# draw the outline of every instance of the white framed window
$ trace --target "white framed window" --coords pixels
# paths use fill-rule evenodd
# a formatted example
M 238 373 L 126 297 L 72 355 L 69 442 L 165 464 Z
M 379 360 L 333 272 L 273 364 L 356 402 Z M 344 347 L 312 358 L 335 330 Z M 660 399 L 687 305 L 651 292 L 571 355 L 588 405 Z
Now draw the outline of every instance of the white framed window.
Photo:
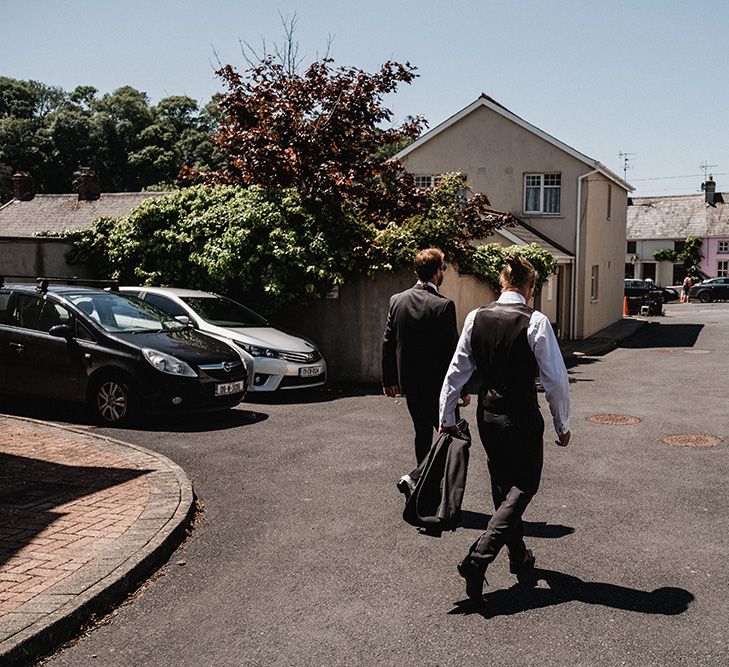
M 430 188 L 433 184 L 433 175 L 414 175 L 414 183 L 416 187 L 421 188 Z
M 591 301 L 598 301 L 599 291 L 599 265 L 593 265 L 591 271 Z
M 729 254 L 729 241 L 719 241 L 718 243 L 718 247 L 717 252 L 721 254 Z
M 555 215 L 561 213 L 561 174 L 557 173 L 549 174 L 524 174 L 524 213 L 531 213 Z
M 725 277 L 729 276 L 729 260 L 721 260 L 717 262 L 717 277 Z

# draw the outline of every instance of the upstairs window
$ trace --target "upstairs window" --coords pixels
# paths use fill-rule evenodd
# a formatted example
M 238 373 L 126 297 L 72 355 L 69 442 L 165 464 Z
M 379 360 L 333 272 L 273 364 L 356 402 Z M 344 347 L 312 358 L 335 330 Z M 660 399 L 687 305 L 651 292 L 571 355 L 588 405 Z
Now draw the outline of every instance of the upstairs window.
M 635 254 L 637 250 L 637 242 L 635 241 L 627 241 L 627 247 L 626 252 L 629 254 Z
M 717 252 L 723 254 L 729 254 L 729 241 L 719 241 L 718 243 L 718 247 Z
M 530 213 L 554 215 L 561 213 L 561 174 L 524 174 L 524 213 Z

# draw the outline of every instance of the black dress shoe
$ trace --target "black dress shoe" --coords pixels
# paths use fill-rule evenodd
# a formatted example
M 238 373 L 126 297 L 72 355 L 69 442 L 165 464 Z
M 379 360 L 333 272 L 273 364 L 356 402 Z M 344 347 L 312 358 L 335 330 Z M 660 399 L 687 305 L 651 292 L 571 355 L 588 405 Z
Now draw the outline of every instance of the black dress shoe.
M 510 572 L 517 576 L 529 574 L 534 568 L 535 564 L 535 558 L 531 550 L 527 549 L 526 550 L 525 556 L 521 563 L 516 563 L 510 559 Z
M 460 576 L 464 578 L 466 583 L 466 594 L 472 601 L 483 601 L 483 586 L 486 581 L 484 571 L 476 566 L 470 560 L 466 559 L 458 564 L 457 568 Z

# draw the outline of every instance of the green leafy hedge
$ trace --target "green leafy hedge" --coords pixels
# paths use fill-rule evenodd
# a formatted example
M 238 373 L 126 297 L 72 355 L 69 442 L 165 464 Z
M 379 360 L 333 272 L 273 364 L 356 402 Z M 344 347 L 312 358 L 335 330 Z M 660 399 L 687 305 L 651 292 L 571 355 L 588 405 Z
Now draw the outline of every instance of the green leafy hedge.
M 539 285 L 556 269 L 556 260 L 536 245 L 505 249 L 495 243 L 476 248 L 471 240 L 488 236 L 496 228 L 511 221 L 508 216 L 492 212 L 473 216 L 464 204 L 463 180 L 456 174 L 447 176 L 427 194 L 431 202 L 424 210 L 399 224 L 392 222 L 381 227 L 365 221 L 351 211 L 327 207 L 326 202 L 305 203 L 295 189 L 265 189 L 259 186 L 194 186 L 145 201 L 126 218 L 101 218 L 89 229 L 65 233 L 75 244 L 68 258 L 71 263 L 86 262 L 98 276 L 119 279 L 122 283 L 179 286 L 216 291 L 240 297 L 265 311 L 326 292 L 333 286 L 342 285 L 349 277 L 409 265 L 418 249 L 437 245 L 461 271 L 473 273 L 496 285 L 505 252 L 519 252 L 533 262 L 539 273 Z

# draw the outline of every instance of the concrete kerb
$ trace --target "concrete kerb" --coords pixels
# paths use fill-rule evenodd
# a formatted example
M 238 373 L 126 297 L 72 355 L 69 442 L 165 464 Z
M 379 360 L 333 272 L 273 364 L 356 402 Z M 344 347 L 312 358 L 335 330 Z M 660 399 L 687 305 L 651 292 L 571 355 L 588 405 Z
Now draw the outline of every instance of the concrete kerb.
M 174 478 L 177 489 L 168 488 L 167 493 L 176 496 L 176 508 L 168 514 L 169 518 L 153 516 L 148 518 L 159 518 L 160 525 L 152 537 L 142 543 L 135 539 L 129 544 L 135 548 L 121 560 L 114 558 L 92 561 L 73 574 L 88 577 L 88 587 L 78 586 L 83 589 L 55 611 L 44 615 L 31 625 L 0 643 L 0 663 L 6 667 L 28 664 L 55 650 L 74 637 L 94 617 L 106 614 L 135 590 L 166 562 L 184 540 L 195 515 L 195 494 L 190 480 L 180 467 L 165 456 L 132 444 L 55 423 L 3 414 L 3 417 L 54 428 L 96 439 L 103 445 L 111 446 L 116 450 L 134 451 L 135 463 L 141 457 L 147 459 L 146 466 L 153 461 L 155 471 L 163 474 L 167 483 Z M 54 585 L 46 594 L 54 595 L 57 589 Z M 108 570 L 97 566 L 105 562 L 108 566 Z M 143 511 L 140 520 L 147 519 Z M 160 514 L 156 509 L 151 514 Z M 59 594 L 58 598 L 67 597 Z

